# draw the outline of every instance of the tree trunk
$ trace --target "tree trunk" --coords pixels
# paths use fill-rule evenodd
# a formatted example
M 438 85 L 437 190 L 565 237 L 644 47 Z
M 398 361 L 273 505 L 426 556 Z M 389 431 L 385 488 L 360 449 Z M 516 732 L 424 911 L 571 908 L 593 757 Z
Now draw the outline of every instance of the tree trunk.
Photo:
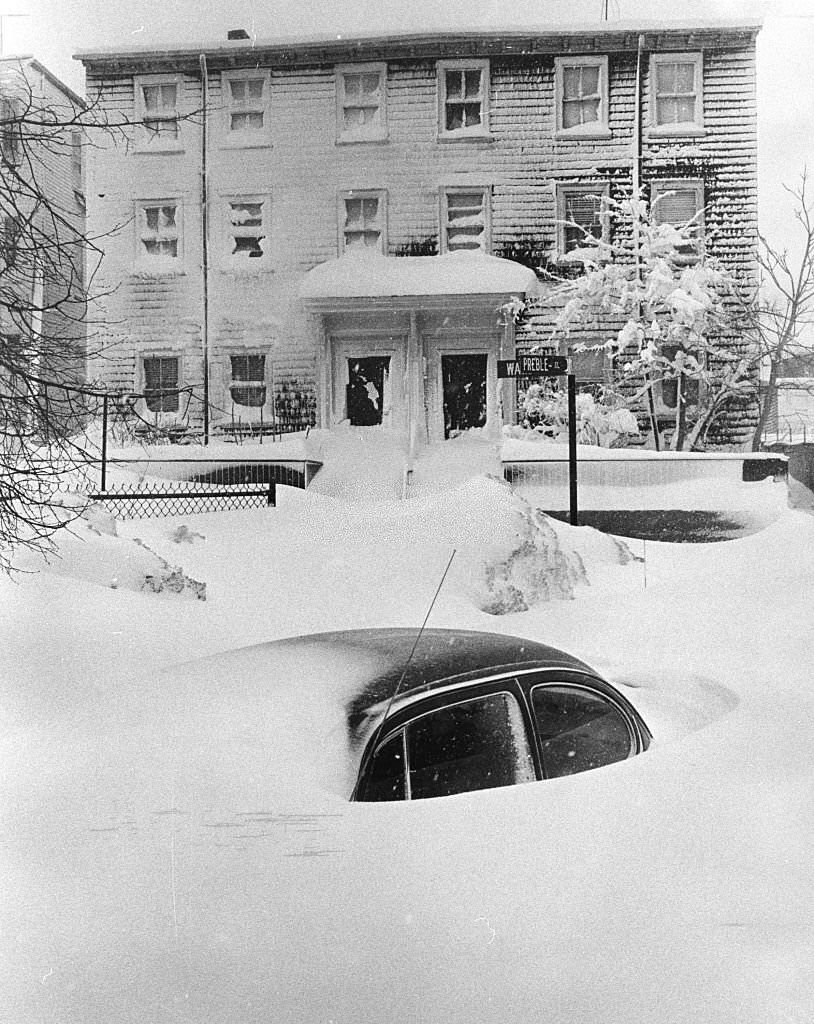
M 778 360 L 772 357 L 764 402 L 759 407 L 759 414 L 752 441 L 752 451 L 759 451 L 773 402 L 777 402 L 777 388 Z

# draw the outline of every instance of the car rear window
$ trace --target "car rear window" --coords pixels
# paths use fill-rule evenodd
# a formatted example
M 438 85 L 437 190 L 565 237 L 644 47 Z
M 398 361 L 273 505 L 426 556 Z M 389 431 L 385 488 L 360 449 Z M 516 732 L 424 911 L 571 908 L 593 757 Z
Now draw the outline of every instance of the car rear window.
M 624 713 L 612 702 L 600 694 L 581 687 L 561 685 L 535 686 L 530 693 L 540 741 L 544 772 L 548 778 L 570 775 L 626 759 L 633 753 L 634 738 Z

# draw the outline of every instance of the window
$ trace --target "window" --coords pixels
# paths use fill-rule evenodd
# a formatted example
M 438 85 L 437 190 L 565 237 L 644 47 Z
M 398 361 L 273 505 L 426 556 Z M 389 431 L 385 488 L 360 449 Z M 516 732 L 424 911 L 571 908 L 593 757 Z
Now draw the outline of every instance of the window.
M 266 403 L 267 389 L 265 378 L 265 354 L 235 354 L 230 356 L 231 370 L 230 395 L 233 402 L 237 405 L 254 408 L 262 407 Z
M 2 257 L 2 267 L 5 272 L 17 264 L 22 233 L 22 226 L 18 217 L 14 215 L 5 215 L 0 223 L 2 230 L 0 234 L 0 253 Z
M 690 373 L 698 373 L 698 353 L 682 350 L 678 345 L 662 345 L 659 355 L 673 365 L 662 365 L 661 378 L 658 383 L 657 397 L 662 411 L 676 412 L 679 402 L 679 384 L 682 403 L 686 406 L 697 406 L 700 400 L 701 384 L 699 377 L 690 375 L 681 371 L 682 364 L 686 364 Z
M 576 249 L 591 246 L 593 240 L 599 241 L 607 239 L 608 224 L 607 211 L 607 187 L 600 185 L 557 186 L 557 250 L 560 255 L 564 255 Z
M 13 101 L 5 97 L 0 97 L 0 156 L 5 163 L 11 166 L 16 166 L 20 160 L 20 124 L 18 123 L 16 109 Z
M 386 85 L 387 77 L 385 64 L 364 64 L 337 68 L 336 74 L 337 140 L 341 142 L 355 142 L 385 139 L 387 135 L 386 108 Z
M 449 252 L 460 250 L 481 250 L 487 253 L 490 249 L 488 189 L 465 189 L 447 189 L 443 194 L 442 209 L 442 251 Z
M 268 144 L 270 133 L 270 120 L 268 111 L 270 87 L 268 74 L 264 72 L 244 73 L 231 73 L 223 72 L 222 77 L 223 98 L 226 120 L 226 140 L 229 145 L 246 146 Z
M 489 62 L 484 60 L 464 61 L 439 61 L 438 68 L 439 119 L 439 134 L 441 138 L 449 138 L 488 135 L 488 116 Z
M 260 259 L 267 253 L 266 214 L 267 201 L 257 197 L 241 197 L 228 200 L 228 255 L 235 260 L 252 259 Z
M 651 61 L 651 129 L 664 134 L 690 134 L 702 132 L 704 127 L 703 112 L 703 57 L 702 53 L 688 54 L 662 54 L 653 54 Z
M 148 410 L 152 412 L 178 412 L 180 405 L 178 389 L 179 385 L 179 361 L 177 357 L 162 357 L 147 357 L 143 361 L 143 372 L 145 403 Z
M 139 205 L 137 212 L 139 258 L 144 261 L 161 260 L 176 260 L 180 257 L 179 204 L 173 200 L 163 201 L 157 200 L 143 203 Z
M 144 129 L 144 141 L 146 150 L 179 150 L 181 146 L 179 112 L 181 81 L 180 76 L 149 76 L 136 79 L 136 106 L 137 116 Z
M 476 790 L 520 784 L 536 780 L 535 770 L 521 711 L 516 698 L 508 693 L 503 692 L 464 701 L 429 712 L 416 719 L 384 743 L 377 751 L 366 779 L 362 800 L 420 799 L 444 796 Z
M 386 252 L 385 228 L 385 194 L 380 192 L 348 192 L 340 195 L 340 247 L 341 251 L 356 250 L 365 250 Z
M 634 752 L 634 739 L 623 712 L 606 698 L 585 688 L 564 686 L 540 686 L 532 688 L 532 703 L 539 736 L 545 776 L 551 778 L 575 774 L 626 759 Z
M 704 202 L 704 183 L 697 179 L 672 179 L 651 183 L 651 200 L 653 219 L 657 225 L 668 224 L 681 229 L 686 229 L 683 233 L 686 237 L 677 244 L 673 262 L 679 265 L 689 265 L 697 262 L 703 250 L 704 228 L 703 218 Z
M 606 136 L 610 134 L 608 123 L 608 57 L 574 57 L 570 58 L 557 58 L 555 70 L 556 92 L 556 129 L 559 135 Z

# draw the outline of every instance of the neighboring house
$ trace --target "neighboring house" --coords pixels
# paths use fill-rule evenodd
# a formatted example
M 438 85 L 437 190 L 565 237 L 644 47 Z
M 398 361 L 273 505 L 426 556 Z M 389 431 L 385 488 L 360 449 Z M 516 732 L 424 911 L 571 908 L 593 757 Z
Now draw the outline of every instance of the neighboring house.
M 106 246 L 103 286 L 118 287 L 106 304 L 110 346 L 94 371 L 121 390 L 148 391 L 141 412 L 164 422 L 184 420 L 199 429 L 203 393 L 210 395 L 212 428 L 282 416 L 293 395 L 301 413 L 319 423 L 400 428 L 416 443 L 515 417 L 514 381 L 497 382 L 497 360 L 546 341 L 554 312 L 534 301 L 516 326 L 511 307 L 551 286 L 527 268 L 552 269 L 584 236 L 608 230 L 602 197 L 630 190 L 635 159 L 664 219 L 679 223 L 696 216 L 706 248 L 747 279 L 754 273 L 756 246 L 755 24 L 704 23 L 676 27 L 600 24 L 581 30 L 478 31 L 259 42 L 238 31 L 211 48 L 81 53 L 93 102 L 140 122 L 126 146 L 95 152 L 89 172 L 89 215 L 94 235 L 127 224 Z M 728 445 L 747 442 L 755 410 L 740 408 L 721 421 L 719 439 Z M 603 379 L 612 369 L 591 353 L 573 358 L 577 375 L 586 383 Z M 189 386 L 195 398 L 161 391 Z
M 3 364 L 21 366 L 38 379 L 65 382 L 84 381 L 86 334 L 84 295 L 85 283 L 85 202 L 83 160 L 83 134 L 75 119 L 85 108 L 84 101 L 32 56 L 0 58 L 0 307 L 0 339 L 12 357 Z
M 765 396 L 765 400 L 769 401 L 769 411 L 763 441 L 774 441 L 805 442 L 814 441 L 814 353 L 802 353 L 783 359 L 779 365 L 774 394 Z

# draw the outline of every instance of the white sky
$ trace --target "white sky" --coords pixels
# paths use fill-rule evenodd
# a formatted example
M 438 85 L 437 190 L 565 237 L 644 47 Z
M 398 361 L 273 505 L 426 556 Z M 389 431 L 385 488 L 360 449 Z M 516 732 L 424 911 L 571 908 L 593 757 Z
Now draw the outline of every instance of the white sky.
M 120 4 L 105 0 L 0 0 L 4 54 L 31 52 L 76 91 L 83 91 L 83 67 L 70 59 L 75 52 L 94 47 L 128 47 L 152 42 L 182 45 L 224 37 L 227 27 L 245 27 L 263 39 L 277 35 L 312 34 L 327 26 L 339 32 L 372 30 L 385 17 L 396 27 L 429 26 L 441 10 L 445 19 L 465 25 L 499 21 L 515 25 L 551 22 L 579 11 L 582 20 L 597 20 L 602 0 L 449 0 L 442 6 L 434 0 L 414 0 L 409 4 L 383 0 L 328 0 L 307 6 L 299 0 L 280 0 L 272 5 L 255 0 L 230 0 L 226 4 L 209 0 L 133 0 Z M 814 0 L 687 0 L 671 6 L 664 0 L 610 0 L 610 15 L 625 20 L 694 17 L 744 17 L 746 11 L 765 10 L 765 24 L 759 39 L 760 212 L 762 229 L 776 244 L 793 245 L 794 233 L 791 206 L 781 184 L 795 182 L 806 163 L 814 170 L 814 80 L 810 68 L 814 45 Z

